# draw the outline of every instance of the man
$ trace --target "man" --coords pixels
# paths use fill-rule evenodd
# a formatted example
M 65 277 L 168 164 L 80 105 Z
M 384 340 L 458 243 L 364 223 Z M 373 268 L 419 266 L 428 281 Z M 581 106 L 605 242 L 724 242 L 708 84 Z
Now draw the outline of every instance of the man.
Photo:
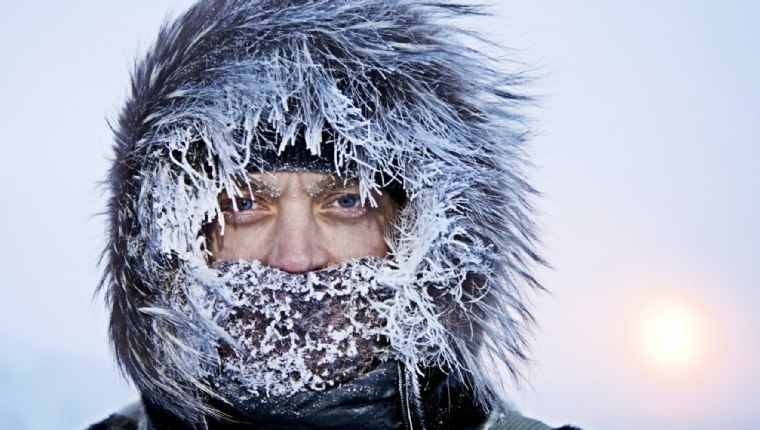
M 513 91 L 520 79 L 494 71 L 486 57 L 460 44 L 468 34 L 443 21 L 477 12 L 469 7 L 436 1 L 382 0 L 203 0 L 161 31 L 154 46 L 133 72 L 132 90 L 116 129 L 115 159 L 110 174 L 110 232 L 103 283 L 112 309 L 110 332 L 117 359 L 141 393 L 141 403 L 96 425 L 92 429 L 256 429 L 293 428 L 436 429 L 548 429 L 544 424 L 523 418 L 507 406 L 502 387 L 505 372 L 517 377 L 525 354 L 525 328 L 533 321 L 521 297 L 539 286 L 530 274 L 531 264 L 540 263 L 528 199 L 533 191 L 524 178 L 523 126 L 517 109 L 525 100 Z

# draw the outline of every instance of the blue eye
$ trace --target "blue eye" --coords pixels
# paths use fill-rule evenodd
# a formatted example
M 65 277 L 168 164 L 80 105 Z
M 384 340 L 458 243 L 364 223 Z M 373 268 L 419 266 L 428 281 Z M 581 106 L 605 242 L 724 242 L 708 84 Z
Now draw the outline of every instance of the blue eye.
M 233 200 L 231 199 L 227 201 L 225 207 L 222 209 L 229 211 L 243 211 L 252 209 L 254 204 L 252 199 L 248 198 L 238 198 Z
M 336 201 L 339 206 L 345 208 L 350 208 L 355 206 L 358 202 L 358 196 L 354 195 L 346 195 L 339 197 Z
M 246 210 L 250 210 L 253 206 L 253 200 L 248 198 L 243 198 L 236 200 L 236 203 L 238 210 L 242 211 Z

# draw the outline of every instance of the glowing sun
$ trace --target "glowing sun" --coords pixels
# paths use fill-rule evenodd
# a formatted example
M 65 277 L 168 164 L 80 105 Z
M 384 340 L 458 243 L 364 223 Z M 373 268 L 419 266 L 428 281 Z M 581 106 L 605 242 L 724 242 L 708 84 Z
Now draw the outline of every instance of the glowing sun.
M 652 304 L 641 312 L 637 326 L 638 348 L 649 365 L 659 370 L 665 371 L 670 374 L 689 373 L 705 361 L 707 352 L 708 334 L 708 325 L 698 311 L 684 303 L 672 301 L 663 301 Z

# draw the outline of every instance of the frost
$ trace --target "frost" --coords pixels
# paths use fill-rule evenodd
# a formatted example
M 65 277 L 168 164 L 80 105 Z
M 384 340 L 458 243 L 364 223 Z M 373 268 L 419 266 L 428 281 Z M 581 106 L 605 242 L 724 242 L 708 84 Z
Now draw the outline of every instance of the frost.
M 289 395 L 304 389 L 321 390 L 366 372 L 375 363 L 387 355 L 387 341 L 379 334 L 383 318 L 370 302 L 374 300 L 385 301 L 390 294 L 371 286 L 370 271 L 366 270 L 366 261 L 355 261 L 308 274 L 293 274 L 261 266 L 258 262 L 215 262 L 212 267 L 217 271 L 224 283 L 218 288 L 207 290 L 196 298 L 204 313 L 235 342 L 220 351 L 221 370 L 239 382 L 252 393 L 271 395 Z
M 162 394 L 178 414 L 198 420 L 202 413 L 213 413 L 202 399 L 215 393 L 213 373 L 220 362 L 255 391 L 288 391 L 295 387 L 326 387 L 362 367 L 364 341 L 388 345 L 387 355 L 413 368 L 440 366 L 465 375 L 479 398 L 492 400 L 502 381 L 488 373 L 495 362 L 516 375 L 525 359 L 526 336 L 532 321 L 524 295 L 539 285 L 531 275 L 532 265 L 540 261 L 529 199 L 534 191 L 523 175 L 527 162 L 522 143 L 529 134 L 518 111 L 526 98 L 512 91 L 525 78 L 501 73 L 490 60 L 456 42 L 470 33 L 438 22 L 438 17 L 456 18 L 465 10 L 442 2 L 372 1 L 351 2 L 316 1 L 279 11 L 276 2 L 200 2 L 160 36 L 155 47 L 134 73 L 134 90 L 121 119 L 112 174 L 111 231 L 104 281 L 114 308 L 127 313 L 123 320 L 113 318 L 112 331 L 119 360 L 142 391 Z M 226 263 L 210 269 L 203 228 L 216 219 L 224 233 L 224 217 L 217 198 L 224 189 L 232 197 L 246 191 L 240 179 L 268 168 L 263 151 L 277 151 L 289 145 L 304 145 L 314 154 L 319 153 L 320 130 L 332 132 L 332 170 L 337 176 L 358 179 L 361 202 L 372 202 L 372 196 L 391 184 L 400 184 L 407 196 L 389 243 L 390 264 L 348 264 L 314 274 L 285 277 L 250 263 Z M 245 45 L 245 52 L 228 48 Z

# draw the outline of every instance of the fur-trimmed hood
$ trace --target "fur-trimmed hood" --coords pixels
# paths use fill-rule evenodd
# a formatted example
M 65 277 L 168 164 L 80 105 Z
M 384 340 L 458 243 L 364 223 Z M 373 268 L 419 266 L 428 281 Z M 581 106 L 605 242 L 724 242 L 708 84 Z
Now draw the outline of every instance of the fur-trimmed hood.
M 279 151 L 289 145 L 304 145 L 316 155 L 326 129 L 331 136 L 335 173 L 345 174 L 348 166 L 360 181 L 363 199 L 390 184 L 401 184 L 407 200 L 399 215 L 388 263 L 376 275 L 376 280 L 397 295 L 388 311 L 387 335 L 396 359 L 412 368 L 438 366 L 463 375 L 486 408 L 500 403 L 500 370 L 516 373 L 525 357 L 526 326 L 532 321 L 523 296 L 538 285 L 530 273 L 532 265 L 542 261 L 535 251 L 536 236 L 528 197 L 534 192 L 522 174 L 527 161 L 522 149 L 526 130 L 518 109 L 527 101 L 515 91 L 522 78 L 498 72 L 489 58 L 465 46 L 462 40 L 478 36 L 453 26 L 457 17 L 478 13 L 478 9 L 443 1 L 379 0 L 203 0 L 160 30 L 157 41 L 132 72 L 132 89 L 115 127 L 114 161 L 109 176 L 109 229 L 102 284 L 112 308 L 110 334 L 119 364 L 141 392 L 164 400 L 167 408 L 192 420 L 211 412 L 202 398 L 218 394 L 195 370 L 199 363 L 213 362 L 214 346 L 197 342 L 219 330 L 194 307 L 189 289 L 214 283 L 202 229 L 212 219 L 222 219 L 217 197 L 222 190 L 236 191 L 245 172 L 265 165 L 262 150 Z

